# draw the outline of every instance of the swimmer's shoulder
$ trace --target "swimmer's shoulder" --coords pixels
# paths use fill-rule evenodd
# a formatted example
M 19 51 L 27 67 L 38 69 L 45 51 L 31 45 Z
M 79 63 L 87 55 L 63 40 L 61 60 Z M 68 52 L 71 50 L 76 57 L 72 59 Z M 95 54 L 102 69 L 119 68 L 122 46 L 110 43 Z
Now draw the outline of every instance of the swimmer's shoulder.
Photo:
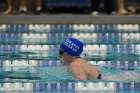
M 82 67 L 81 66 L 85 64 L 83 63 L 85 63 L 83 59 L 79 58 L 77 59 L 72 62 L 71 61 L 70 68 L 71 66 L 74 67 L 72 66 L 76 67 L 74 66 L 78 67 Z

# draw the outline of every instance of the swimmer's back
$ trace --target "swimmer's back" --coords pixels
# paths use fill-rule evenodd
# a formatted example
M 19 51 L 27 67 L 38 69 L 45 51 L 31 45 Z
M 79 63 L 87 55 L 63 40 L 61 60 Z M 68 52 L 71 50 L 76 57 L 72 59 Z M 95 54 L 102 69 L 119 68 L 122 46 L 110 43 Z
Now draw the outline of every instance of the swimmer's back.
M 75 78 L 79 80 L 79 79 L 81 80 L 85 79 L 83 80 L 92 79 L 97 79 L 97 78 L 99 74 L 99 72 L 96 68 L 96 67 L 91 65 L 87 63 L 84 59 L 79 58 L 73 62 L 69 65 L 69 69 L 72 74 L 73 74 Z

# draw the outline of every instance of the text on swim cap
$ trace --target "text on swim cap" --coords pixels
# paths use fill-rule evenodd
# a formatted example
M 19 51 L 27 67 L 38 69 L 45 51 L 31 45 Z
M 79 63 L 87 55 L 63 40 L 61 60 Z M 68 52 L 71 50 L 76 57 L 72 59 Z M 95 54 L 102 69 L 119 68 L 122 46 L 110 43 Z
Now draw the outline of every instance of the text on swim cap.
M 79 46 L 78 46 L 74 43 L 68 39 L 63 43 L 72 50 L 76 52 L 79 50 Z

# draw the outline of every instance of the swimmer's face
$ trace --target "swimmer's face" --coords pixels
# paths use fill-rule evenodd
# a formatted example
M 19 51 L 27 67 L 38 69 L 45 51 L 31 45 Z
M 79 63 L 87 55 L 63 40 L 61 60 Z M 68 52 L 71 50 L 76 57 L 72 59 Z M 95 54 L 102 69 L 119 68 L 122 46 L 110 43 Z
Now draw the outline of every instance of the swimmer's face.
M 67 64 L 68 60 L 69 60 L 68 54 L 63 51 L 64 50 L 59 49 L 59 57 L 61 60 L 63 64 Z
M 65 65 L 65 63 L 63 59 L 63 57 L 64 51 L 60 49 L 59 50 L 59 55 L 60 61 L 62 65 Z

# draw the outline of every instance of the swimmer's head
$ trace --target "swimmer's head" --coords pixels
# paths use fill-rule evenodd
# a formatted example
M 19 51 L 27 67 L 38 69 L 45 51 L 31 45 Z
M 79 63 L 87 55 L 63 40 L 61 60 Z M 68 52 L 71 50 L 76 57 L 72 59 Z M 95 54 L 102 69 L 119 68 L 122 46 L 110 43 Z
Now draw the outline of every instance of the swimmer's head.
M 65 52 L 70 55 L 73 56 L 80 56 L 80 55 L 83 51 L 83 46 L 84 46 L 82 42 L 74 38 L 69 38 L 67 39 L 63 42 L 60 44 L 60 49 L 64 50 L 62 51 Z M 63 54 L 61 50 L 60 52 L 61 54 L 59 55 Z

